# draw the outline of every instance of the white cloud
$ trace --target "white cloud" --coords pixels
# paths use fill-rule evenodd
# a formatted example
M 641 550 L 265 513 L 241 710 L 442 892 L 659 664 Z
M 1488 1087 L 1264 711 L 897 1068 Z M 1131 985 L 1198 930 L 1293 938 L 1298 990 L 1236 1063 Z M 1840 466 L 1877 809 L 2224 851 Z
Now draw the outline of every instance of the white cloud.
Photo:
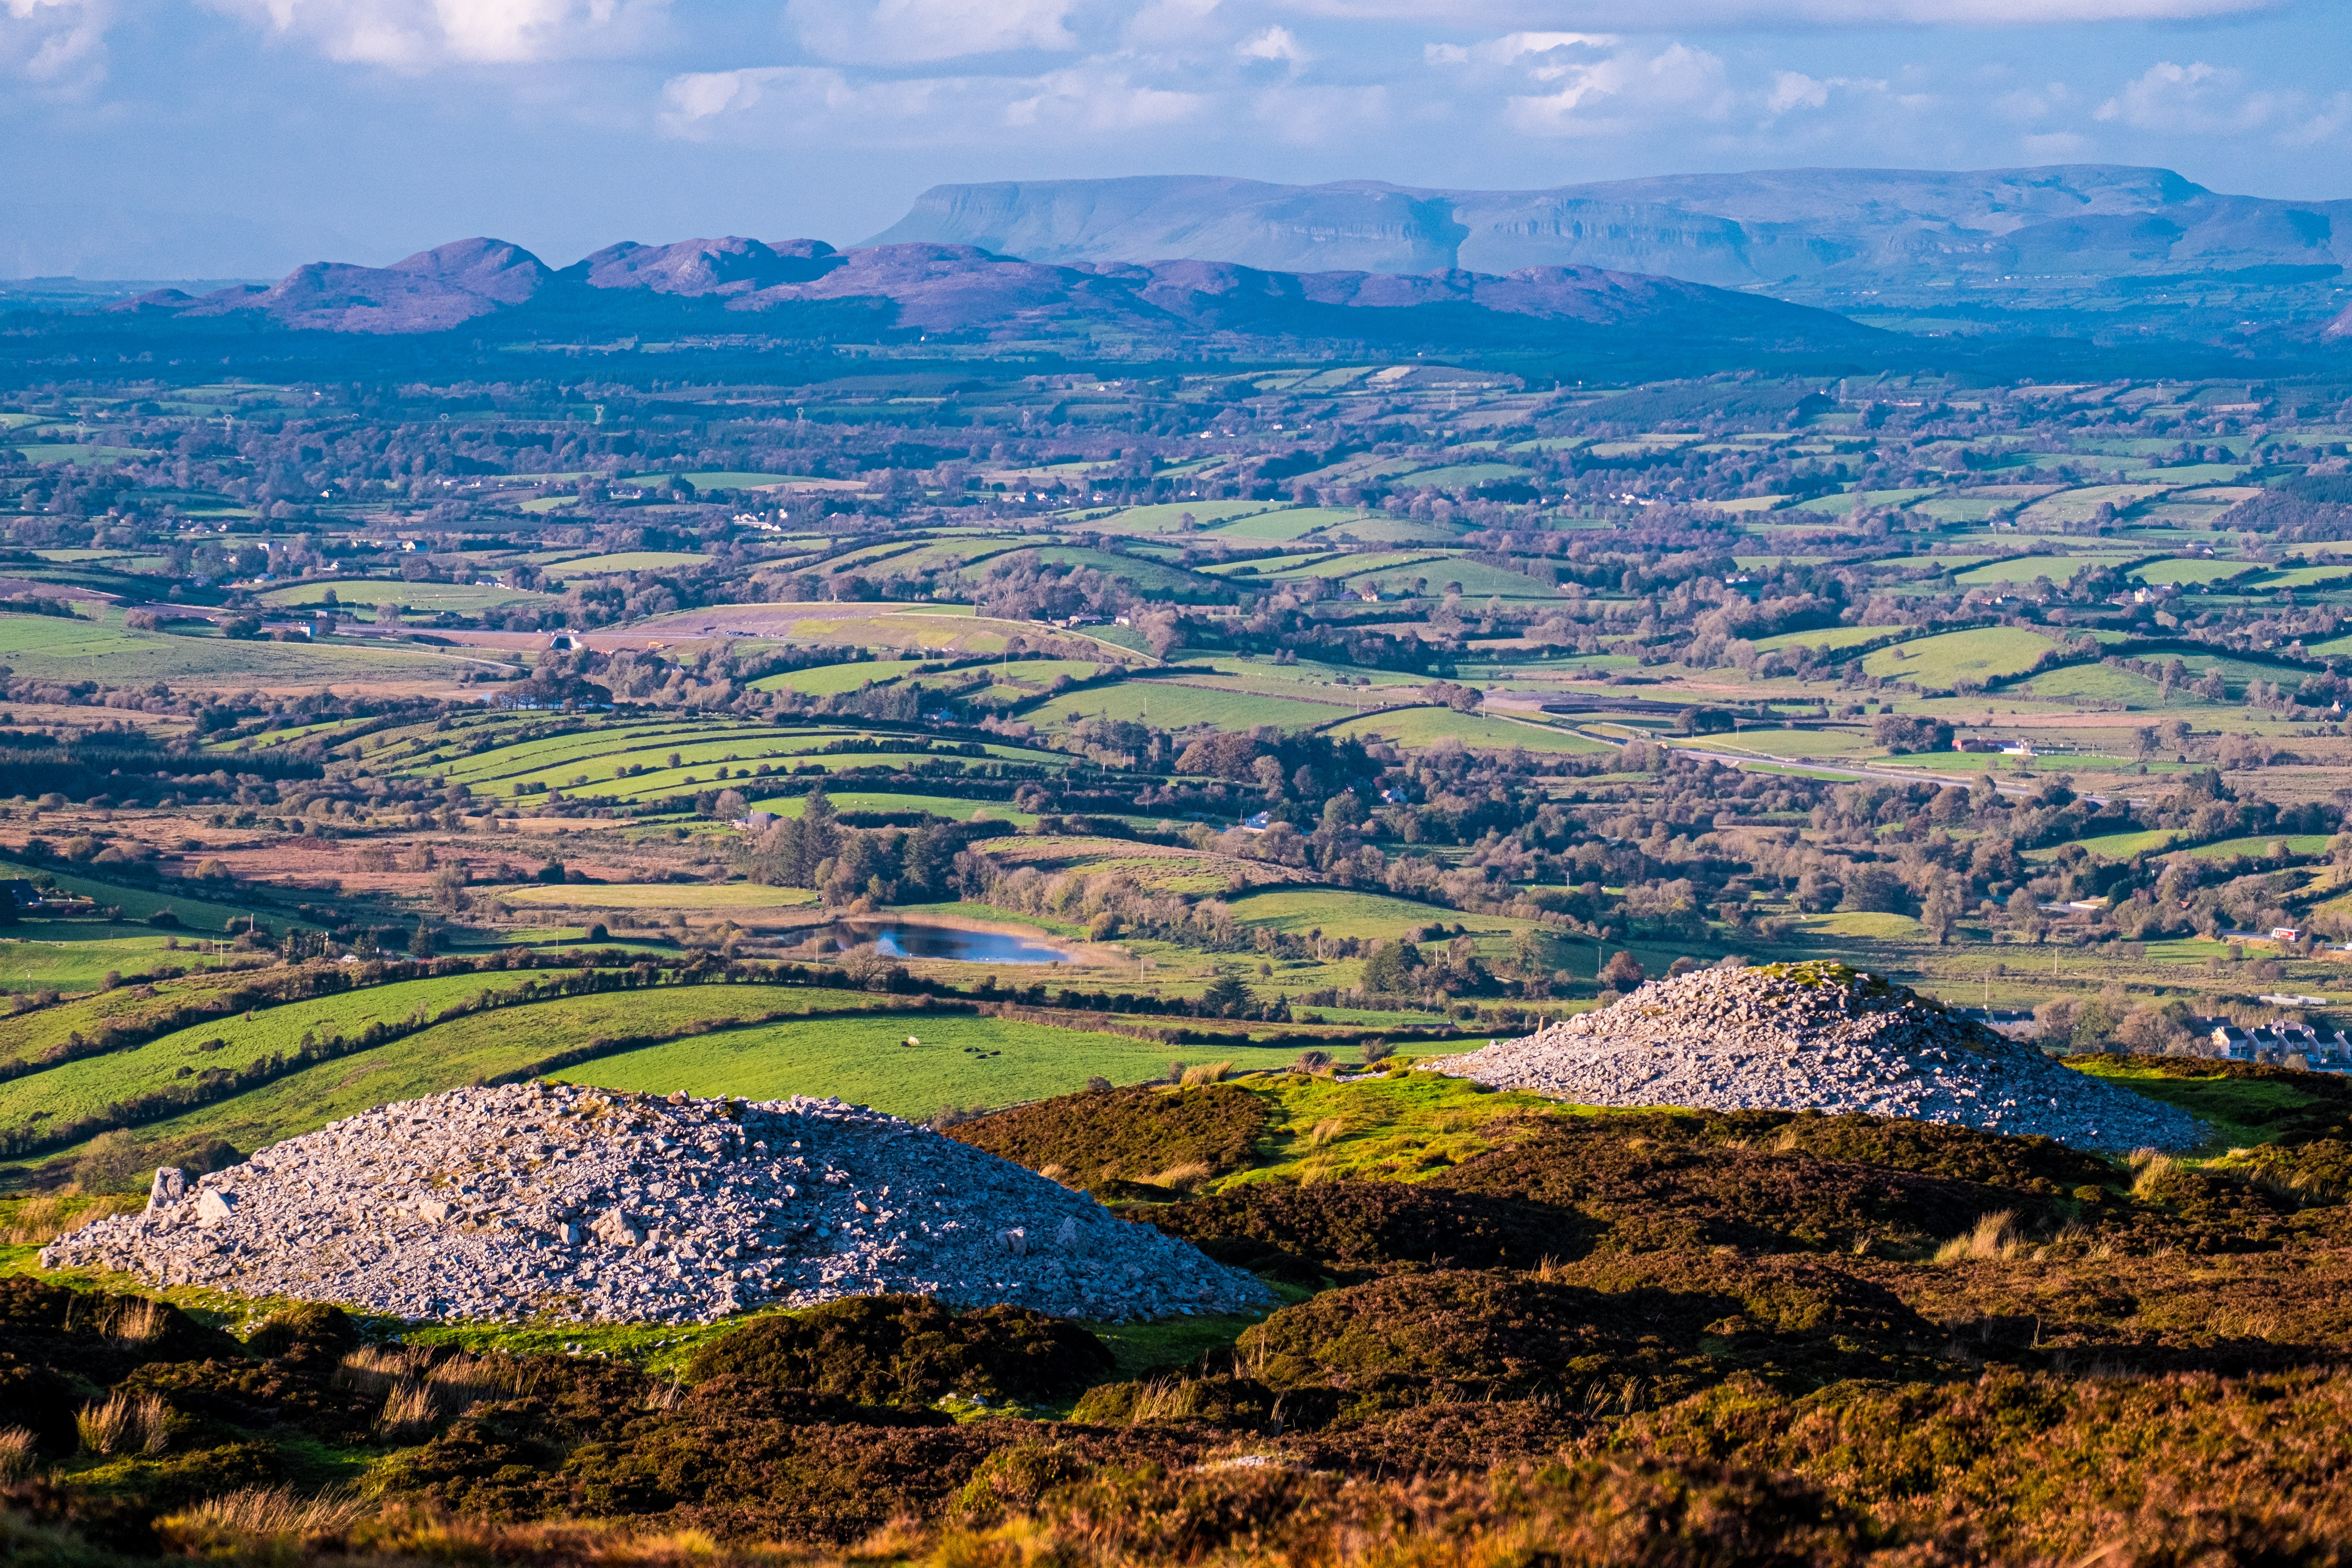
M 1525 135 L 1567 137 L 1618 135 L 1633 132 L 1667 115 L 1718 121 L 1727 112 L 1730 100 L 1723 61 L 1713 54 L 1677 43 L 1646 58 L 1639 51 L 1620 52 L 1598 61 L 1549 64 L 1529 73 L 1541 81 L 1561 84 L 1549 93 L 1511 96 L 1505 105 L 1505 122 Z
M 2134 129 L 2160 132 L 2212 134 L 2252 131 L 2271 121 L 2282 101 L 2268 92 L 2242 93 L 2242 73 L 2200 61 L 2185 66 L 2167 61 L 2153 66 L 2098 108 L 2094 117 L 2100 121 L 2119 121 Z
M 1843 78 L 1823 81 L 1797 71 L 1780 70 L 1774 73 L 1772 86 L 1767 97 L 1767 110 L 1769 115 L 1778 116 L 1799 107 L 1819 109 L 1826 107 L 1832 82 L 1843 82 Z
M 1801 72 L 1782 69 L 1774 72 L 1771 85 L 1765 96 L 1766 118 L 1771 121 L 1798 109 L 1821 110 L 1827 108 L 1833 91 L 1884 93 L 1889 85 L 1885 79 L 1840 77 L 1815 79 Z
M 2002 26 L 2113 22 L 2187 20 L 2284 9 L 2293 0 L 1590 0 L 1576 6 L 1576 20 L 1585 26 L 1621 33 L 1755 27 L 1777 30 L 1790 26 Z M 1415 22 L 1464 28 L 1536 26 L 1559 19 L 1558 0 L 1285 0 L 1290 9 L 1339 19 Z
M 1457 65 L 1507 66 L 1528 55 L 1547 55 L 1560 49 L 1604 49 L 1616 46 L 1621 40 L 1611 35 L 1565 32 L 1517 32 L 1471 47 L 1431 44 L 1424 47 L 1424 62 L 1433 65 Z
M 835 145 L 929 146 L 1002 137 L 1007 128 L 1042 131 L 1055 136 L 1128 132 L 1173 125 L 1198 116 L 1211 102 L 1204 96 L 1139 83 L 1102 61 L 1096 68 L 1062 70 L 1027 77 L 970 76 L 864 80 L 831 67 L 766 67 L 677 75 L 664 83 L 661 129 L 673 137 L 694 141 L 727 139 L 808 142 Z
M 1026 126 L 1045 124 L 1100 132 L 1126 132 L 1169 125 L 1191 119 L 1207 106 L 1209 100 L 1198 93 L 1177 91 L 1135 83 L 1123 75 L 1105 73 L 1090 66 L 1050 74 L 1036 80 L 1034 93 L 1006 105 L 1003 116 L 1005 124 Z
M 2352 92 L 2338 91 L 2296 125 L 2282 134 L 2281 141 L 2291 146 L 2310 146 L 2337 139 L 2352 125 Z
M 0 76 L 17 78 L 47 93 L 75 93 L 95 85 L 105 75 L 105 34 L 110 16 L 101 0 L 0 0 Z
M 217 10 L 265 25 L 273 34 L 310 43 L 332 60 L 414 69 L 453 64 L 517 64 L 629 52 L 646 43 L 667 14 L 667 0 L 206 0 Z
M 1213 36 L 1217 31 L 1214 17 L 1221 0 L 1148 0 L 1128 22 L 1125 31 L 1126 41 L 1133 47 L 1191 43 Z
M 2014 122 L 2024 124 L 2039 121 L 2065 108 L 2072 100 L 2071 91 L 2064 82 L 2051 82 L 2037 89 L 2017 89 L 1994 99 L 1990 106 L 1992 112 Z
M 1269 27 L 1245 39 L 1235 47 L 1235 54 L 1243 59 L 1282 60 L 1297 65 L 1304 62 L 1309 58 L 1288 28 L 1277 26 Z
M 1059 52 L 1076 48 L 1078 41 L 1066 26 L 1075 0 L 790 0 L 787 12 L 803 45 L 823 58 L 842 62 L 907 64 L 1034 48 Z

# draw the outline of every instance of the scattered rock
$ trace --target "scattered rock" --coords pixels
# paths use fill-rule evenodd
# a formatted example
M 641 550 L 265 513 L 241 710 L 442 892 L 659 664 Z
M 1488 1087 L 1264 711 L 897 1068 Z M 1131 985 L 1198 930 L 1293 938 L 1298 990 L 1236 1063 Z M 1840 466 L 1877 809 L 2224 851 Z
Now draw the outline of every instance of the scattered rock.
M 113 1268 L 163 1285 L 194 1284 L 346 1305 L 404 1318 L 702 1322 L 760 1305 L 803 1306 L 876 1293 L 925 1295 L 957 1307 L 1007 1303 L 1068 1319 L 1113 1320 L 1253 1308 L 1272 1299 L 1259 1280 L 1148 1227 L 1121 1224 L 1090 1198 L 930 1130 L 831 1099 L 762 1103 L 609 1094 L 570 1085 L 461 1089 L 379 1109 L 258 1152 L 246 1164 L 200 1177 L 194 1197 L 87 1226 L 45 1249 L 45 1266 Z
M 1882 979 L 1832 963 L 1701 971 L 1649 984 L 1617 1003 L 1527 1037 L 1421 1064 L 1434 1071 L 1599 1106 L 1673 1106 L 1722 1110 L 1776 1109 L 1873 1113 L 2015 1134 L 2041 1134 L 2078 1148 L 2111 1151 L 2192 1146 L 2208 1134 L 2197 1119 L 2072 1069 Z

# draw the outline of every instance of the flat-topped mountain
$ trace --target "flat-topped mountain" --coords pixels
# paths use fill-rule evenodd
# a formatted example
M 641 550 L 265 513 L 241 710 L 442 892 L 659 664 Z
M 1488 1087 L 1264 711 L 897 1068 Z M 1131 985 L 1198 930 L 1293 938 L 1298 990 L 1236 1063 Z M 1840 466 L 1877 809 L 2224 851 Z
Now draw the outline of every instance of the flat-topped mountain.
M 2105 164 L 1968 172 L 1816 169 L 1665 176 L 1518 191 L 1414 189 L 1370 181 L 1299 186 L 1205 175 L 937 185 L 872 243 L 964 243 L 1057 264 L 1175 255 L 1273 269 L 1419 273 L 1456 267 L 1494 273 L 1536 267 L 1597 267 L 1810 298 L 1965 287 L 2020 299 L 2137 278 L 2329 276 L 2352 260 L 2352 201 L 2297 202 L 2214 193 L 2169 171 Z

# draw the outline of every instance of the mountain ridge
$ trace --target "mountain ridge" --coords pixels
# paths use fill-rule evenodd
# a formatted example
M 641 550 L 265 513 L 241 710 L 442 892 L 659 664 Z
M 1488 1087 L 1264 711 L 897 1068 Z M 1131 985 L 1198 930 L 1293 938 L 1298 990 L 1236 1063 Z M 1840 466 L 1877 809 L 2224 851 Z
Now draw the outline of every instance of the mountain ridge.
M 1210 335 L 1379 337 L 1424 331 L 1444 339 L 1528 332 L 1538 323 L 1566 339 L 1634 328 L 1676 340 L 1739 341 L 1806 347 L 1853 342 L 1879 335 L 1833 313 L 1685 281 L 1591 268 L 1530 268 L 1496 275 L 1454 268 L 1418 275 L 1340 270 L 1302 274 L 1193 260 L 1047 265 L 962 245 L 901 243 L 842 250 L 809 238 L 772 242 L 728 236 L 656 246 L 624 241 L 558 270 L 512 243 L 484 237 L 446 243 L 381 268 L 310 263 L 271 286 L 240 285 L 199 297 L 166 288 L 106 308 L 135 321 L 214 321 L 299 331 L 383 335 L 432 334 L 482 322 L 598 324 L 615 330 L 686 310 L 733 331 L 812 309 L 851 310 L 865 327 L 890 332 L 983 339 L 1102 333 L 1173 340 Z
M 1951 299 L 1956 290 L 2025 302 L 2137 279 L 2251 277 L 2271 283 L 2336 277 L 2352 260 L 2352 200 L 2302 202 L 2216 193 L 2170 170 L 2127 165 L 2080 164 L 1978 171 L 1807 169 L 1656 176 L 1515 191 L 1421 188 L 1363 180 L 1295 186 L 1208 174 L 940 185 L 922 194 L 907 216 L 866 243 L 969 243 L 1055 263 L 1178 255 L 1273 269 L 1423 272 L 1455 267 L 1488 272 L 1568 264 L 1646 273 L 1832 305 L 1893 293 Z

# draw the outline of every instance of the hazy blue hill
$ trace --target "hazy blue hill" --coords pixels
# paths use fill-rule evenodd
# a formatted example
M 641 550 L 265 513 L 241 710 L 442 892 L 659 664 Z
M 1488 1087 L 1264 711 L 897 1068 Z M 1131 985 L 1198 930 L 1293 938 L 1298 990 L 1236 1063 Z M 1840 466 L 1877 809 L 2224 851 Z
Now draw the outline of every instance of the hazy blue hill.
M 502 337 L 540 341 L 650 334 L 823 337 L 1090 343 L 1097 338 L 1163 349 L 1334 339 L 1358 344 L 1678 354 L 1697 345 L 1741 345 L 1765 354 L 1848 348 L 1885 335 L 1828 311 L 1682 280 L 1587 267 L 1536 267 L 1498 275 L 1450 268 L 1416 274 L 1358 270 L 1297 273 L 1205 261 L 1054 265 L 960 244 L 894 243 L 843 251 L 809 238 L 775 243 L 732 237 L 655 246 L 624 241 L 558 272 L 512 244 L 483 237 L 449 243 L 383 268 L 314 262 L 271 287 L 246 285 L 199 296 L 161 289 L 104 311 L 126 333 L 204 330 L 426 337 L 495 324 Z
M 2292 202 L 2214 193 L 2167 170 L 2103 164 L 1970 172 L 1819 169 L 1664 176 L 1525 192 L 1414 190 L 1366 181 L 1299 187 L 1206 176 L 935 186 L 876 241 L 966 244 L 1043 262 L 1217 259 L 1270 270 L 1425 272 L 1454 266 L 1491 274 L 1540 267 L 1581 266 L 1654 274 L 1835 306 L 1968 300 L 2000 310 L 2056 306 L 2126 313 L 2165 305 L 2173 320 L 2200 304 L 2232 310 L 2249 303 L 2242 292 L 2322 284 L 2352 260 L 2352 201 Z M 2229 299 L 2154 300 L 2133 284 L 2189 279 L 2236 290 Z M 2340 304 L 2305 286 L 2302 295 L 2262 300 L 2272 313 L 2321 320 Z

